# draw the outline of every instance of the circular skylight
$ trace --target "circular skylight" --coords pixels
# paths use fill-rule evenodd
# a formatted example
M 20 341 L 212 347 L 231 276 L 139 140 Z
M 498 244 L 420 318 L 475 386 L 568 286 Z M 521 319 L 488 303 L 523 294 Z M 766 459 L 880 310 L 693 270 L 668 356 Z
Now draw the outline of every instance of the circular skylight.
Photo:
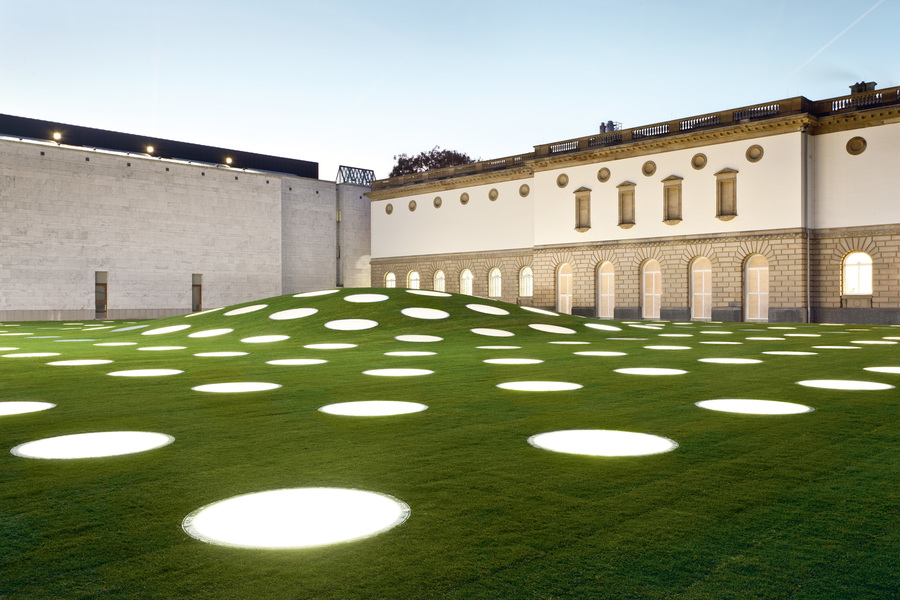
M 605 331 L 621 331 L 621 328 L 615 326 L 597 323 L 585 323 L 584 325 L 589 328 Z
M 704 334 L 719 335 L 730 334 L 733 332 L 722 330 L 703 330 L 698 333 Z
M 441 337 L 430 335 L 425 335 L 409 334 L 407 335 L 402 335 L 394 336 L 396 340 L 405 342 L 422 343 L 439 342 L 444 339 Z
M 900 367 L 894 366 L 886 366 L 882 367 L 868 367 L 863 370 L 873 372 L 893 374 L 900 374 Z
M 427 405 L 419 403 L 402 401 L 353 401 L 320 406 L 319 411 L 333 415 L 366 417 L 381 416 L 390 416 L 420 412 L 428 409 Z
M 898 343 L 894 341 L 882 340 L 854 340 L 850 342 L 854 344 L 869 345 L 890 345 Z
M 644 348 L 654 350 L 689 350 L 692 348 L 688 346 L 666 345 L 652 345 L 648 346 L 644 346 Z
M 386 301 L 390 297 L 384 294 L 363 293 L 361 294 L 354 294 L 344 297 L 344 300 L 353 303 L 372 303 Z
M 261 336 L 253 336 L 239 340 L 244 343 L 249 343 L 253 344 L 262 343 L 269 343 L 283 341 L 289 339 L 290 336 L 284 335 L 265 335 Z
M 137 370 L 131 370 L 119 371 L 107 373 L 107 375 L 125 377 L 152 377 L 173 375 L 183 373 L 183 370 L 169 369 L 139 369 Z
M 22 353 L 6 354 L 2 356 L 6 358 L 34 358 L 55 356 L 59 356 L 61 353 L 41 352 L 35 352 L 31 353 Z
M 215 329 L 200 331 L 194 333 L 188 334 L 188 338 L 203 338 L 220 336 L 234 331 L 233 329 L 225 328 Z
M 141 347 L 136 350 L 143 351 L 168 351 L 185 349 L 185 346 L 150 346 L 146 347 Z
M 624 356 L 628 354 L 624 352 L 608 351 L 580 351 L 578 352 L 574 352 L 573 354 L 581 356 L 592 356 L 605 357 Z
M 761 354 L 771 355 L 794 356 L 809 356 L 815 355 L 819 354 L 815 352 L 797 351 L 765 351 Z
M 199 316 L 208 314 L 222 310 L 225 307 L 218 307 L 220 308 L 216 308 L 207 310 L 200 312 L 192 313 L 184 316 L 187 318 Z
M 787 333 L 786 332 L 785 337 L 821 337 L 821 334 L 798 333 Z
M 621 374 L 640 375 L 662 376 L 669 375 L 677 375 L 686 374 L 687 371 L 678 369 L 666 368 L 623 368 L 619 369 L 615 369 L 614 371 Z
M 574 334 L 577 332 L 570 328 L 560 326 L 545 324 L 529 324 L 528 326 L 533 329 L 544 332 L 548 333 L 561 334 Z
M 567 391 L 579 389 L 583 387 L 581 384 L 558 381 L 518 381 L 514 382 L 498 383 L 496 387 L 507 390 L 520 391 Z
M 741 345 L 743 342 L 729 341 L 701 341 L 700 344 L 713 345 Z
M 317 313 L 319 309 L 313 308 L 308 308 L 298 308 L 285 310 L 274 313 L 269 316 L 270 319 L 275 320 L 292 320 L 307 317 Z
M 546 310 L 533 307 L 525 306 L 521 306 L 522 309 L 528 311 L 540 314 L 551 316 L 559 316 L 559 314 L 555 312 L 548 311 Z
M 357 347 L 357 344 L 345 343 L 319 343 L 315 344 L 310 344 L 302 346 L 307 349 L 325 350 L 329 350 L 348 349 Z
M 499 365 L 529 365 L 543 363 L 544 361 L 539 359 L 517 358 L 498 358 L 494 359 L 487 359 L 482 361 L 485 363 Z
M 896 386 L 882 383 L 865 381 L 841 380 L 805 380 L 797 382 L 801 386 L 825 389 L 844 390 L 857 390 L 861 391 L 872 390 L 883 390 L 892 389 Z
M 520 346 L 502 345 L 490 345 L 486 346 L 477 346 L 476 349 L 491 350 L 511 350 L 520 349 Z
M 184 324 L 180 325 L 176 325 L 159 328 L 145 331 L 140 334 L 142 335 L 148 336 L 165 334 L 179 331 L 190 328 L 192 326 L 188 324 Z
M 425 351 L 393 351 L 384 353 L 385 356 L 404 357 L 410 357 L 431 356 L 436 354 L 435 352 Z
M 406 290 L 408 293 L 416 295 L 438 297 L 450 297 L 451 294 L 443 292 L 427 290 Z
M 296 358 L 298 359 L 280 359 L 267 361 L 266 364 L 281 366 L 306 366 L 310 365 L 323 364 L 329 361 L 322 359 Z
M 245 548 L 308 548 L 364 539 L 384 532 L 403 523 L 411 515 L 408 505 L 394 497 L 374 492 L 339 488 L 295 488 L 260 492 L 234 497 L 205 506 L 189 514 L 182 523 L 184 531 L 198 540 L 218 545 Z
M 0 347 L 0 351 L 13 351 L 18 350 L 21 348 L 15 347 Z
M 509 311 L 495 306 L 480 304 L 474 304 L 467 304 L 466 307 L 473 311 L 485 314 L 503 316 L 509 314 Z
M 248 352 L 232 351 L 219 351 L 215 352 L 211 352 L 197 353 L 193 356 L 200 357 L 229 357 L 244 356 L 248 355 Z
M 718 364 L 753 364 L 762 363 L 763 361 L 757 359 L 739 358 L 702 358 L 697 360 L 700 362 Z
M 664 437 L 640 433 L 609 430 L 564 430 L 538 434 L 528 438 L 528 443 L 537 448 L 561 453 L 608 457 L 639 456 L 657 454 L 672 451 L 678 447 L 677 442 Z
M 41 411 L 55 407 L 57 405 L 49 402 L 29 401 L 5 401 L 0 403 L 0 416 L 5 416 L 22 414 Z
M 342 331 L 354 331 L 371 329 L 378 326 L 378 322 L 373 320 L 365 319 L 341 319 L 339 320 L 330 321 L 324 324 L 327 329 Z
M 248 392 L 267 391 L 280 388 L 280 384 L 261 382 L 231 382 L 227 383 L 206 384 L 191 388 L 196 391 L 215 393 L 237 393 Z
M 831 349 L 842 350 L 857 349 L 861 348 L 858 346 L 849 346 L 827 345 L 819 345 L 811 347 L 814 349 Z
M 445 311 L 429 308 L 411 307 L 409 308 L 405 308 L 400 311 L 403 315 L 414 318 L 421 319 L 434 320 L 447 318 L 451 315 Z
M 255 312 L 263 309 L 267 307 L 267 304 L 259 304 L 247 306 L 229 311 L 224 313 L 223 312 L 224 316 L 233 316 L 245 314 Z
M 659 337 L 684 338 L 687 337 L 693 337 L 693 334 L 687 334 L 669 333 L 665 333 L 663 334 L 659 334 Z
M 474 328 L 469 331 L 476 334 L 484 336 L 493 337 L 511 337 L 515 335 L 514 333 L 508 331 L 496 329 L 488 328 Z
M 776 401 L 745 399 L 718 399 L 695 402 L 695 406 L 711 410 L 724 412 L 763 415 L 779 415 L 807 413 L 813 411 L 811 407 L 795 403 Z
M 563 345 L 590 345 L 592 342 L 584 341 L 549 341 L 548 344 Z
M 27 458 L 46 459 L 71 459 L 104 457 L 136 453 L 151 450 L 170 444 L 175 440 L 172 436 L 159 433 L 132 431 L 116 431 L 110 432 L 84 433 L 47 438 L 19 445 L 10 450 L 14 455 Z
M 745 338 L 746 340 L 761 341 L 785 341 L 785 338 L 781 337 L 766 337 L 749 337 Z
M 92 344 L 95 346 L 105 347 L 124 346 L 137 345 L 137 342 L 110 342 L 106 343 L 100 343 Z
M 104 364 L 108 364 L 113 362 L 112 360 L 100 359 L 81 359 L 79 360 L 68 360 L 48 362 L 46 364 L 54 366 L 87 366 Z
M 367 375 L 387 377 L 395 377 L 418 376 L 431 374 L 435 371 L 425 369 L 403 368 L 388 368 L 384 369 L 376 369 L 363 371 L 363 374 Z
M 149 326 L 147 323 L 142 325 L 137 325 L 116 329 L 112 330 L 111 333 L 123 332 L 141 329 L 145 328 Z M 193 314 L 188 316 L 194 316 Z
M 295 294 L 293 297 L 298 298 L 313 297 L 332 294 L 338 292 L 338 289 L 331 289 L 329 290 L 321 290 Z

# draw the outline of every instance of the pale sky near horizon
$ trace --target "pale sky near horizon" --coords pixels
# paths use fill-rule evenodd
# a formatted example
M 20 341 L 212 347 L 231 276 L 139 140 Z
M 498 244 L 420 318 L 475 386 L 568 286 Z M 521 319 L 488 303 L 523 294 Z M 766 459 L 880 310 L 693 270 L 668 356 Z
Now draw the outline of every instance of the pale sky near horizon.
M 388 175 L 397 153 L 415 154 L 438 145 L 485 159 L 530 152 L 534 145 L 594 134 L 602 121 L 615 120 L 627 128 L 801 95 L 814 100 L 846 95 L 852 82 L 875 81 L 880 88 L 900 85 L 900 0 L 631 1 L 410 1 L 194 0 L 116 1 L 0 0 L 0 113 L 314 161 L 320 164 L 320 178 L 333 180 L 340 164 L 373 169 L 379 179 Z

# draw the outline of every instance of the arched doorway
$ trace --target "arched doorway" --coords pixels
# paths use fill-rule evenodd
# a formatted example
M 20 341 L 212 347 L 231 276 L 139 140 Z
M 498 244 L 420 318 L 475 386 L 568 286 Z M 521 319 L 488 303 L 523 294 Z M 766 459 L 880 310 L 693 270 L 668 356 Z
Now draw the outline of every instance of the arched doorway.
M 566 314 L 572 314 L 573 288 L 573 274 L 572 267 L 567 263 L 562 263 L 557 270 L 557 311 Z
M 744 316 L 746 321 L 768 321 L 769 295 L 769 262 L 763 255 L 755 254 L 746 261 L 745 272 L 745 291 Z
M 642 266 L 642 318 L 647 319 L 660 319 L 661 295 L 661 270 L 659 262 L 654 259 L 648 259 Z
M 694 259 L 691 264 L 691 316 L 692 320 L 711 320 L 712 296 L 712 273 L 711 262 L 705 257 L 700 256 Z
M 614 318 L 615 298 L 615 269 L 613 263 L 606 261 L 599 266 L 597 276 L 598 284 L 597 315 L 599 318 L 610 319 Z

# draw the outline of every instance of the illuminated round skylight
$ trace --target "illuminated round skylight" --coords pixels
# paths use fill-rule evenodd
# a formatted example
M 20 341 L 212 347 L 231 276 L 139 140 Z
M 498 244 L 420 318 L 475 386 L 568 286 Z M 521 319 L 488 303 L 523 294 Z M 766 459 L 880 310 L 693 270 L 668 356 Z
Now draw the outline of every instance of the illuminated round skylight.
M 150 326 L 147 323 L 142 325 L 137 325 L 116 329 L 112 330 L 110 333 L 124 332 L 128 331 L 137 330 L 145 328 Z
M 106 343 L 99 343 L 93 344 L 94 346 L 105 347 L 126 346 L 135 345 L 138 343 L 134 342 L 108 342 Z
M 329 361 L 322 359 L 311 359 L 307 358 L 303 359 L 297 358 L 299 359 L 280 359 L 267 361 L 266 364 L 281 366 L 306 366 L 326 363 Z
M 55 407 L 57 405 L 49 402 L 27 401 L 5 401 L 0 403 L 0 416 L 5 416 L 22 414 L 41 411 Z
M 171 436 L 159 433 L 132 431 L 114 431 L 76 434 L 47 438 L 19 445 L 10 450 L 14 455 L 27 458 L 46 459 L 71 459 L 104 457 L 143 452 L 171 444 L 175 439 Z
M 821 337 L 821 334 L 799 333 L 787 333 L 786 332 L 785 337 Z
M 125 377 L 152 377 L 173 375 L 183 373 L 183 370 L 169 369 L 139 369 L 137 370 L 131 370 L 119 371 L 107 373 L 107 375 Z
M 309 344 L 302 347 L 308 349 L 325 350 L 329 350 L 348 349 L 357 347 L 357 344 L 345 343 L 318 343 L 314 344 Z
M 890 345 L 898 343 L 894 341 L 882 340 L 854 340 L 849 343 L 855 344 L 868 345 Z
M 200 357 L 229 357 L 244 356 L 248 355 L 248 352 L 232 351 L 219 351 L 215 352 L 211 352 L 197 353 L 193 356 Z
M 668 333 L 663 333 L 665 334 L 659 334 L 659 337 L 684 338 L 687 337 L 693 337 L 693 334 Z
M 775 330 L 794 330 L 798 328 L 791 326 L 790 326 L 769 326 L 768 329 Z
M 665 351 L 674 350 L 689 350 L 692 348 L 688 346 L 666 345 L 651 345 L 649 346 L 644 346 L 645 349 L 658 350 L 667 350 Z
M 356 294 L 349 295 L 343 298 L 346 301 L 353 303 L 372 303 L 386 301 L 390 297 L 384 294 L 364 293 Z
M 797 382 L 801 386 L 825 389 L 844 390 L 857 390 L 861 391 L 868 390 L 883 390 L 892 389 L 896 386 L 882 383 L 865 381 L 841 380 L 805 380 Z
M 893 374 L 900 374 L 900 367 L 894 366 L 887 366 L 883 367 L 868 367 L 863 370 L 873 372 Z
M 451 294 L 443 292 L 427 290 L 406 290 L 408 293 L 416 295 L 438 297 L 450 297 Z
M 700 344 L 713 345 L 741 345 L 743 342 L 731 341 L 701 341 Z
M 189 314 L 184 316 L 186 317 L 184 318 L 189 318 L 208 314 L 222 310 L 225 307 L 218 307 L 220 308 L 216 308 L 203 311 Z
M 548 344 L 563 345 L 590 345 L 592 342 L 584 341 L 549 341 Z
M 144 331 L 140 334 L 145 336 L 160 335 L 179 331 L 190 328 L 192 326 L 188 324 L 184 324 L 180 325 L 176 325 Z
M 781 337 L 748 337 L 744 340 L 763 341 L 785 341 L 785 338 Z
M 491 350 L 509 350 L 520 349 L 520 346 L 502 345 L 491 345 L 487 346 L 477 346 L 476 349 Z
M 366 417 L 381 416 L 390 416 L 420 412 L 428 409 L 427 405 L 419 403 L 402 401 L 353 401 L 320 406 L 319 411 L 333 415 Z
M 371 329 L 378 326 L 378 322 L 373 320 L 365 319 L 341 319 L 339 320 L 330 321 L 324 324 L 327 329 L 342 331 L 355 331 Z
M 583 387 L 581 384 L 558 381 L 517 381 L 498 384 L 496 387 L 507 390 L 518 391 L 567 391 L 579 389 Z
M 410 515 L 410 507 L 396 498 L 380 493 L 350 489 L 330 488 L 295 488 L 260 492 L 234 497 L 205 506 L 189 514 L 182 523 L 184 531 L 198 540 L 217 545 L 245 548 L 307 548 L 360 540 L 382 533 L 403 523 Z
M 419 376 L 431 374 L 435 371 L 425 369 L 403 368 L 387 368 L 385 369 L 377 369 L 364 371 L 362 373 L 366 375 L 388 377 L 396 377 Z
M 737 358 L 702 358 L 697 360 L 699 362 L 717 364 L 753 364 L 762 363 L 763 361 L 757 359 Z
M 94 339 L 57 339 L 52 341 L 55 343 L 70 343 L 85 342 L 89 342 L 98 341 L 95 337 Z
M 136 350 L 143 351 L 168 351 L 185 349 L 185 346 L 150 346 L 146 347 L 141 347 Z
M 510 314 L 509 311 L 501 308 L 489 305 L 479 304 L 472 303 L 474 304 L 467 304 L 466 307 L 473 311 L 485 314 L 502 316 Z
M 224 313 L 223 312 L 224 316 L 235 316 L 255 312 L 263 309 L 267 307 L 267 304 L 258 304 L 254 305 L 247 306 L 229 311 Z
M 336 293 L 341 290 L 335 289 L 328 290 L 323 290 L 313 291 L 302 293 L 296 294 L 292 297 L 298 298 L 313 297 L 332 294 Z
M 815 355 L 819 354 L 815 352 L 797 351 L 765 351 L 761 354 L 771 355 L 794 356 L 809 356 Z
M 584 325 L 589 328 L 605 331 L 621 331 L 621 328 L 615 326 L 597 323 L 585 323 Z
M 580 351 L 578 352 L 574 352 L 573 354 L 581 356 L 592 356 L 605 357 L 624 356 L 628 354 L 624 352 L 608 351 Z
M 731 334 L 732 332 L 731 331 L 719 330 L 701 330 L 699 333 L 703 334 L 718 335 Z
M 194 333 L 188 334 L 188 338 L 203 338 L 220 336 L 234 331 L 233 329 L 225 328 L 215 329 L 200 331 Z
M 546 310 L 533 307 L 525 306 L 521 306 L 522 309 L 527 311 L 545 315 L 552 316 L 559 316 L 559 314 L 555 312 L 548 311 Z
M 411 307 L 409 308 L 405 308 L 400 311 L 403 315 L 414 318 L 421 319 L 434 320 L 447 318 L 451 315 L 445 311 L 429 308 Z
M 606 340 L 623 341 L 645 341 L 649 338 L 626 337 L 610 337 L 605 339 L 608 339 Z
M 272 314 L 268 317 L 273 320 L 292 320 L 307 317 L 317 313 L 319 309 L 313 308 L 296 308 L 280 311 Z
M 469 331 L 476 334 L 484 336 L 493 337 L 511 337 L 515 335 L 514 333 L 508 331 L 496 329 L 488 328 L 474 328 Z
M 206 384 L 191 388 L 196 391 L 215 393 L 235 393 L 250 392 L 267 391 L 280 388 L 280 384 L 261 382 L 231 382 L 227 383 Z
M 80 360 L 68 360 L 48 362 L 46 364 L 54 366 L 87 366 L 104 364 L 108 364 L 113 362 L 112 360 L 98 359 L 82 359 Z
M 814 411 L 811 407 L 790 402 L 744 399 L 718 399 L 695 402 L 695 406 L 711 410 L 724 412 L 763 415 L 776 415 L 799 414 Z
M 495 359 L 487 359 L 482 361 L 485 363 L 499 365 L 529 365 L 543 363 L 544 361 L 539 359 L 517 358 L 499 358 Z
M 657 326 L 638 324 L 631 324 L 628 326 L 635 328 L 647 329 L 652 330 L 659 330 L 663 329 L 663 327 Z
M 686 374 L 687 371 L 678 369 L 666 368 L 623 368 L 619 369 L 615 369 L 614 371 L 621 374 L 658 376 L 675 375 Z
M 672 451 L 678 447 L 677 442 L 664 437 L 640 433 L 609 430 L 562 430 L 535 435 L 528 438 L 528 443 L 537 448 L 561 453 L 608 457 L 637 456 L 652 455 Z
M 16 332 L 14 333 L 0 333 L 0 336 L 8 337 L 15 336 L 32 336 L 35 334 L 30 332 L 26 332 L 18 333 L 20 332 Z
M 18 350 L 21 348 L 15 347 L 0 347 L 0 351 L 13 351 Z
M 7 358 L 35 358 L 42 357 L 59 356 L 61 353 L 41 352 L 35 352 L 31 353 L 22 353 L 6 354 L 1 356 Z
M 861 348 L 858 346 L 849 346 L 827 345 L 819 345 L 811 347 L 814 349 L 831 349 L 842 350 L 857 349 Z
M 393 351 L 384 353 L 385 356 L 404 357 L 432 356 L 436 354 L 435 352 L 425 351 Z
M 244 343 L 249 343 L 253 344 L 262 343 L 267 343 L 278 342 L 286 340 L 290 338 L 290 336 L 284 335 L 264 335 L 260 336 L 254 336 L 246 338 L 239 340 Z
M 393 338 L 399 341 L 418 343 L 426 343 L 443 341 L 443 338 L 438 336 L 428 335 L 409 334 L 407 335 L 398 335 Z
M 570 328 L 560 326 L 545 324 L 529 324 L 528 327 L 542 332 L 558 334 L 574 334 L 577 332 Z

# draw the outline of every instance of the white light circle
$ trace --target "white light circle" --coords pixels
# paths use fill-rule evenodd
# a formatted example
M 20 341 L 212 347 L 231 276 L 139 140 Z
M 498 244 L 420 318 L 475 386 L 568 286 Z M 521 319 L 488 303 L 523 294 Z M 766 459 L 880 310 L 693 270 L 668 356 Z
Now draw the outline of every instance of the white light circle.
M 700 344 L 713 345 L 741 345 L 743 342 L 731 341 L 701 341 Z
M 193 356 L 200 357 L 226 357 L 245 356 L 249 354 L 248 352 L 232 351 L 219 351 L 215 352 L 211 352 L 197 353 Z
M 550 316 L 559 316 L 559 314 L 555 312 L 548 311 L 546 310 L 533 307 L 525 306 L 520 307 L 527 311 Z
M 307 317 L 317 313 L 319 309 L 306 307 L 304 308 L 297 308 L 280 311 L 269 315 L 269 319 L 276 320 L 292 320 Z
M 405 335 L 399 335 L 394 338 L 399 341 L 417 343 L 426 343 L 443 341 L 442 337 L 430 335 L 424 335 L 409 334 Z
M 146 324 L 142 325 L 136 325 L 122 328 L 114 329 L 109 333 L 123 332 L 141 329 L 148 327 L 149 325 Z
M 486 346 L 477 346 L 476 349 L 493 350 L 509 350 L 520 349 L 520 346 L 504 345 L 490 345 Z
M 628 326 L 635 328 L 647 329 L 654 330 L 659 330 L 663 329 L 663 328 L 659 326 L 655 326 L 639 324 L 631 324 Z
M 141 347 L 136 350 L 143 351 L 168 351 L 185 349 L 185 346 L 150 346 L 146 347 Z
M 883 367 L 869 367 L 863 369 L 871 372 L 885 373 L 892 374 L 900 374 L 900 367 L 890 366 Z
M 854 340 L 849 343 L 867 345 L 890 345 L 898 343 L 894 341 L 882 340 Z
M 387 368 L 385 369 L 377 369 L 364 371 L 363 374 L 367 375 L 389 377 L 396 377 L 417 376 L 428 375 L 434 373 L 434 371 L 425 369 L 403 368 Z
M 29 442 L 14 447 L 11 451 L 14 455 L 27 458 L 46 459 L 69 459 L 105 457 L 135 453 L 151 450 L 170 444 L 174 441 L 173 437 L 165 434 L 149 432 L 129 431 L 115 431 L 66 435 Z
M 22 353 L 6 354 L 1 356 L 7 358 L 23 358 L 42 357 L 59 356 L 61 353 L 39 352 L 32 353 Z
M 785 338 L 781 337 L 766 337 L 748 337 L 744 340 L 761 341 L 785 341 Z
M 0 333 L 0 336 L 8 337 L 13 336 L 32 336 L 35 334 L 33 333 L 24 332 L 22 333 Z
M 373 320 L 365 319 L 341 319 L 339 320 L 330 321 L 324 324 L 327 329 L 342 331 L 355 331 L 371 329 L 378 326 L 378 322 Z
M 257 304 L 236 309 L 223 313 L 225 317 L 226 316 L 233 316 L 245 314 L 255 312 L 263 309 L 267 307 L 267 304 Z
M 825 389 L 844 390 L 857 390 L 861 391 L 874 390 L 883 390 L 892 389 L 896 386 L 876 382 L 845 380 L 806 380 L 797 382 L 801 386 Z
M 408 293 L 416 295 L 436 297 L 450 297 L 452 294 L 437 291 L 425 290 L 406 290 Z
M 580 351 L 572 353 L 581 356 L 592 356 L 605 357 L 624 356 L 628 354 L 624 352 L 610 351 Z
M 592 342 L 584 341 L 549 341 L 548 344 L 563 345 L 590 345 Z
M 813 349 L 832 349 L 841 350 L 860 349 L 860 346 L 848 346 L 826 345 L 818 345 L 816 346 L 812 346 Z
M 528 438 L 528 443 L 537 448 L 561 453 L 608 457 L 641 456 L 668 452 L 677 448 L 678 444 L 674 441 L 664 437 L 640 433 L 609 430 L 562 430 L 534 435 Z
M 234 497 L 205 506 L 189 514 L 181 524 L 185 532 L 198 540 L 217 545 L 244 548 L 306 548 L 360 540 L 382 533 L 403 523 L 411 513 L 407 504 L 389 495 L 360 490 L 333 488 L 295 488 L 260 492 Z
M 338 292 L 338 289 L 332 289 L 330 290 L 320 290 L 301 293 L 296 294 L 292 297 L 298 298 L 313 297 L 332 294 Z
M 517 358 L 499 358 L 495 359 L 486 359 L 482 361 L 487 364 L 504 365 L 530 365 L 543 363 L 544 361 L 539 359 Z
M 509 382 L 498 384 L 496 387 L 507 390 L 518 391 L 567 391 L 579 389 L 583 387 L 581 384 L 558 381 L 518 381 L 516 382 Z
M 451 315 L 447 312 L 442 310 L 428 308 L 414 307 L 408 307 L 410 308 L 405 308 L 400 311 L 403 315 L 413 318 L 431 320 L 435 320 L 447 318 Z
M 385 301 L 389 299 L 389 296 L 382 294 L 363 293 L 365 294 L 355 294 L 349 295 L 343 298 L 346 301 L 353 303 L 372 303 Z
M 681 338 L 689 337 L 693 337 L 693 334 L 685 334 L 669 333 L 665 333 L 663 334 L 659 334 L 659 337 Z
M 193 387 L 192 390 L 201 392 L 220 393 L 237 393 L 248 392 L 267 391 L 283 387 L 279 384 L 260 382 L 231 382 L 225 383 L 207 384 Z
M 45 410 L 55 407 L 57 405 L 49 402 L 27 401 L 6 401 L 0 403 L 0 416 L 5 416 L 23 414 Z
M 15 347 L 0 347 L 0 351 L 13 351 L 18 350 L 21 348 Z
M 658 350 L 689 350 L 692 348 L 688 346 L 666 345 L 652 345 L 648 346 L 644 346 L 645 349 Z
M 719 335 L 731 334 L 733 332 L 721 330 L 703 330 L 698 333 L 704 334 Z
M 798 333 L 787 333 L 786 332 L 785 337 L 821 337 L 821 335 L 820 334 Z
M 222 310 L 225 307 L 218 307 L 220 308 L 216 308 L 203 311 L 189 314 L 184 316 L 186 317 L 184 318 L 189 318 L 208 314 Z
M 622 337 L 611 337 L 609 338 L 605 338 L 609 340 L 620 341 L 646 341 L 648 338 L 623 337 Z
M 319 343 L 315 344 L 309 344 L 302 347 L 308 349 L 327 350 L 348 349 L 357 347 L 357 344 L 345 343 Z
M 68 360 L 48 362 L 46 364 L 54 366 L 86 366 L 112 363 L 112 360 L 100 359 L 82 359 L 80 360 Z
M 427 405 L 419 403 L 402 401 L 352 401 L 321 406 L 318 410 L 325 413 L 334 415 L 370 417 L 375 416 L 391 416 L 403 414 L 410 414 L 427 410 Z
M 687 371 L 678 369 L 664 368 L 622 368 L 613 370 L 618 373 L 634 375 L 647 375 L 656 376 L 677 375 L 686 374 Z
M 393 351 L 384 353 L 385 356 L 406 357 L 432 356 L 436 354 L 435 352 L 425 351 Z
M 489 305 L 478 304 L 472 303 L 474 304 L 467 304 L 466 307 L 473 311 L 485 314 L 502 316 L 511 314 L 507 310 L 497 307 Z
M 538 331 L 549 333 L 560 334 L 574 334 L 577 332 L 575 330 L 565 327 L 553 325 L 545 324 L 528 324 L 529 327 Z
M 795 351 L 765 351 L 761 354 L 771 355 L 794 356 L 809 356 L 815 355 L 819 354 L 815 352 Z
M 585 323 L 586 327 L 598 330 L 607 331 L 621 331 L 621 328 L 615 326 L 603 324 L 595 323 Z
M 283 341 L 289 339 L 290 336 L 284 335 L 265 335 L 261 336 L 253 336 L 239 340 L 244 343 L 249 343 L 253 344 L 260 343 L 269 343 Z
M 165 334 L 179 331 L 187 329 L 192 326 L 188 324 L 181 324 L 154 329 L 142 332 L 141 335 L 148 336 Z
M 764 362 L 758 359 L 736 358 L 703 358 L 698 360 L 698 362 L 717 364 L 756 364 Z
M 107 343 L 99 343 L 93 344 L 94 346 L 103 347 L 128 346 L 133 345 L 137 345 L 137 342 L 109 342 Z
M 814 409 L 808 406 L 789 402 L 746 399 L 718 399 L 695 402 L 695 406 L 711 410 L 724 412 L 763 415 L 776 415 L 811 413 Z
M 227 334 L 232 332 L 235 330 L 228 328 L 222 328 L 218 329 L 215 329 L 200 331 L 194 333 L 188 334 L 188 338 L 200 338 L 215 337 Z
M 119 371 L 107 373 L 107 375 L 125 377 L 145 377 L 168 376 L 183 373 L 183 370 L 171 369 L 139 369 L 137 370 L 131 370 Z
M 515 335 L 514 333 L 508 331 L 496 329 L 488 328 L 474 328 L 469 331 L 476 334 L 484 336 L 493 337 L 511 337 Z
M 326 363 L 329 361 L 322 359 L 279 359 L 275 360 L 267 361 L 266 364 L 281 366 L 306 366 Z

